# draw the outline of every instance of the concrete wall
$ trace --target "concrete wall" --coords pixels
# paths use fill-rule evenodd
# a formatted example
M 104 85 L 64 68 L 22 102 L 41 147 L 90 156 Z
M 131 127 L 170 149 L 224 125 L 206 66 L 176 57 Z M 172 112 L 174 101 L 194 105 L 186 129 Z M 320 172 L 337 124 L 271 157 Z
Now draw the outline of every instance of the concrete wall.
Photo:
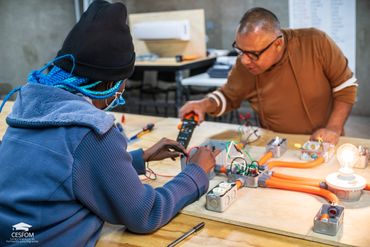
M 74 7 L 74 0 L 0 0 L 0 52 L 1 56 L 0 63 L 0 82 L 9 82 L 14 86 L 23 84 L 30 70 L 37 68 L 50 59 L 54 57 L 66 35 L 75 22 Z M 135 13 L 205 8 L 207 37 L 207 48 L 231 49 L 231 44 L 234 39 L 234 31 L 241 16 L 248 8 L 259 6 L 267 8 L 276 13 L 281 22 L 283 27 L 287 27 L 289 23 L 288 8 L 288 0 L 154 0 L 120 0 L 127 6 L 129 13 Z M 358 101 L 354 108 L 353 113 L 363 115 L 370 116 L 370 85 L 369 81 L 370 75 L 370 24 L 370 0 L 356 0 L 356 16 L 357 30 L 356 75 L 360 83 L 358 95 Z M 112 2 L 118 2 L 119 0 L 113 0 Z
M 26 0 L 0 0 L 0 82 L 10 83 L 15 86 L 24 84 L 30 71 L 41 67 L 50 59 L 54 58 L 64 39 L 75 22 L 75 18 L 73 0 Z
M 159 0 L 155 1 L 149 0 L 142 0 L 138 1 L 130 0 L 122 0 L 119 2 L 124 2 L 126 5 L 130 13 L 138 13 L 164 11 L 192 9 L 205 9 L 206 23 L 206 30 L 208 38 L 207 45 L 208 48 L 228 49 L 232 49 L 231 45 L 234 40 L 234 31 L 241 17 L 248 8 L 260 6 L 267 8 L 276 13 L 277 13 L 283 27 L 287 27 L 289 23 L 288 12 L 288 1 L 264 0 L 265 1 L 242 0 Z
M 370 116 L 370 1 L 366 0 L 357 0 L 356 3 L 356 14 L 357 12 L 356 21 L 356 75 L 359 81 L 360 85 L 358 89 L 358 100 L 352 112 L 359 115 Z

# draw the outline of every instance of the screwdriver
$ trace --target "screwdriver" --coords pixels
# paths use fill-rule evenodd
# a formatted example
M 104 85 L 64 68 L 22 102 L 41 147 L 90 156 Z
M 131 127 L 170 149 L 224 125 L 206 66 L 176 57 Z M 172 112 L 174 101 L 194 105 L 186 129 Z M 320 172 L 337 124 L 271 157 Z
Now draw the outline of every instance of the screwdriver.
M 135 136 L 130 137 L 129 141 L 132 141 L 139 138 L 145 134 L 150 132 L 152 131 L 154 127 L 154 123 L 149 123 L 144 127 L 143 127 L 141 131 L 134 135 Z

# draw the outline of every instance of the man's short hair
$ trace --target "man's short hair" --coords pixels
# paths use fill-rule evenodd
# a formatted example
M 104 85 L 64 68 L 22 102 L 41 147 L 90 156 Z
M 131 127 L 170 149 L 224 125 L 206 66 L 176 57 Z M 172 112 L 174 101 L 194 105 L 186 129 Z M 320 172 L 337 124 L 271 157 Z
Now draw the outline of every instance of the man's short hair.
M 273 33 L 280 32 L 280 23 L 276 15 L 270 11 L 264 8 L 258 7 L 250 9 L 249 9 L 243 16 L 240 21 L 238 29 L 239 34 L 240 33 L 244 33 L 253 32 L 256 28 L 264 30 L 264 31 Z

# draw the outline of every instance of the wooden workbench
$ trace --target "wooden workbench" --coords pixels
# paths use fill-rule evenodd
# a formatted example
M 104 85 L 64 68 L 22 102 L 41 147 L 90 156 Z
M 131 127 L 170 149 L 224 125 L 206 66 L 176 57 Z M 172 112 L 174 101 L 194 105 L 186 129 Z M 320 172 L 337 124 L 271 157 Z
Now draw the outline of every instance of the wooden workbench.
M 115 226 L 108 224 L 105 225 L 97 245 L 98 247 L 109 246 L 165 246 L 195 225 L 202 221 L 206 224 L 204 229 L 191 237 L 182 242 L 180 246 L 327 246 L 327 245 L 316 242 L 301 239 L 284 235 L 264 231 L 252 229 L 247 227 L 238 226 L 231 223 L 220 222 L 208 219 L 201 216 L 191 216 L 183 212 L 178 215 L 165 226 L 159 230 L 151 234 L 143 235 L 138 235 L 125 231 L 123 226 Z M 178 131 L 176 127 L 180 120 L 173 118 L 162 118 L 147 116 L 141 116 L 130 114 L 125 114 L 126 121 L 123 126 L 128 137 L 134 134 L 143 126 L 149 122 L 152 122 L 156 124 L 154 131 L 145 135 L 140 139 L 129 146 L 129 149 L 135 149 L 139 147 L 147 148 L 163 137 L 175 139 L 177 135 Z M 206 122 L 199 126 L 196 130 L 189 146 L 199 145 L 203 141 L 208 138 L 217 139 L 236 139 L 238 126 L 228 124 Z M 180 171 L 179 161 L 166 160 L 161 162 L 151 162 L 151 168 L 160 174 L 175 175 Z M 273 137 L 278 134 L 265 130 L 261 130 L 262 136 L 254 145 L 259 146 L 263 146 Z M 294 143 L 302 143 L 307 140 L 308 136 L 300 135 L 277 135 L 288 138 L 290 149 Z M 11 103 L 8 103 L 0 115 L 0 139 L 6 130 L 5 117 L 9 111 Z M 342 137 L 340 143 L 348 142 L 370 146 L 370 140 Z M 166 177 L 159 177 L 154 181 L 144 181 L 155 186 L 160 186 L 170 179 Z M 368 219 L 369 224 L 354 227 L 355 232 L 359 229 L 369 229 L 370 223 L 370 219 Z M 359 234 L 357 238 L 362 238 L 366 239 L 368 236 Z M 370 204 L 366 208 L 361 210 L 370 210 Z M 121 115 L 116 113 L 117 119 L 120 119 Z M 270 203 L 271 208 L 274 208 L 274 204 Z M 284 193 L 298 193 L 284 191 Z M 302 207 L 304 207 L 304 201 L 302 201 Z M 315 196 L 307 195 L 310 198 Z M 361 246 L 366 246 L 366 244 L 361 244 Z
M 253 246 L 257 245 L 266 246 L 289 246 L 298 244 L 300 246 L 321 246 L 316 241 L 344 246 L 353 245 L 366 246 L 369 239 L 366 232 L 369 226 L 366 222 L 370 212 L 369 191 L 360 201 L 361 210 L 365 210 L 363 219 L 359 219 L 360 225 L 353 229 L 351 236 L 356 236 L 356 242 L 341 235 L 334 237 L 312 233 L 311 229 L 314 216 L 322 204 L 327 202 L 322 198 L 298 192 L 280 191 L 269 189 L 244 189 L 242 194 L 253 197 L 240 198 L 239 204 L 244 203 L 249 200 L 249 203 L 262 203 L 266 204 L 255 217 L 241 217 L 241 221 L 235 220 L 235 210 L 227 210 L 224 217 L 217 213 L 210 212 L 204 209 L 204 198 L 187 207 L 169 224 L 153 234 L 143 236 L 135 235 L 109 225 L 106 226 L 99 242 L 98 246 L 110 246 L 106 243 L 125 243 L 140 246 L 157 246 L 164 246 L 201 221 L 206 221 L 206 228 L 190 239 L 184 242 L 183 246 L 199 246 L 203 245 L 212 246 Z M 238 136 L 237 131 L 239 126 L 221 123 L 204 122 L 195 131 L 189 147 L 198 145 L 208 138 L 226 140 L 232 139 L 237 140 Z M 176 138 L 178 131 L 176 127 L 180 120 L 173 118 L 167 118 L 159 119 L 154 119 L 157 128 L 151 133 L 146 135 L 139 141 L 130 145 L 130 149 L 142 147 L 147 148 L 162 137 Z M 261 137 L 255 144 L 258 153 L 263 154 L 263 148 L 270 139 L 276 136 L 288 138 L 289 156 L 294 152 L 293 143 L 304 143 L 309 137 L 305 135 L 293 135 L 279 134 L 265 130 L 260 130 Z M 166 175 L 176 175 L 180 170 L 179 161 L 166 160 L 161 162 L 151 162 L 151 168 L 159 174 Z M 358 145 L 370 146 L 370 140 L 342 137 L 339 144 L 348 142 Z M 313 175 L 313 177 L 324 177 L 332 167 L 323 165 L 323 172 L 320 176 L 319 171 L 309 169 L 303 172 L 306 176 Z M 155 186 L 160 186 L 171 178 L 159 176 L 157 180 L 148 182 Z M 302 211 L 302 218 L 284 222 L 284 214 L 289 220 L 290 212 L 292 217 L 299 216 L 299 211 Z M 260 229 L 257 235 L 262 238 L 250 238 L 257 232 L 248 228 Z M 255 218 L 259 218 L 270 221 L 261 225 Z M 355 220 L 347 220 L 346 232 Z M 251 205 L 243 208 L 255 210 L 259 206 Z M 353 211 L 356 206 L 347 203 L 346 207 Z M 311 242 L 302 240 L 294 240 L 293 236 L 311 240 Z M 352 213 L 353 217 L 361 217 L 362 212 Z M 265 232 L 266 231 L 287 235 L 285 236 Z M 370 174 L 368 171 L 361 171 L 363 175 Z M 291 222 L 298 225 L 292 230 L 295 226 L 289 225 Z M 275 198 L 274 200 L 269 202 L 268 198 Z M 127 128 L 128 136 L 132 135 Z M 251 214 L 251 211 L 247 210 L 246 214 Z M 223 222 L 216 223 L 212 219 Z M 126 114 L 127 118 L 134 117 Z M 130 126 L 128 120 L 126 126 Z M 300 175 L 300 171 L 294 175 Z M 244 219 L 251 222 L 243 222 Z M 142 126 L 147 123 L 143 121 Z M 270 214 L 270 219 L 266 214 Z M 278 193 L 279 198 L 275 197 Z

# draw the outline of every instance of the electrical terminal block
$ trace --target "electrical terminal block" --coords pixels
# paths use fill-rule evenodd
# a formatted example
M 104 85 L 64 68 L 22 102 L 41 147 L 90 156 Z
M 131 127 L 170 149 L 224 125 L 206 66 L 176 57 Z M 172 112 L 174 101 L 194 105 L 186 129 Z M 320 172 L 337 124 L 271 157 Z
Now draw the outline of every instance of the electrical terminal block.
M 333 236 L 335 236 L 342 226 L 343 225 L 344 211 L 344 207 L 337 205 L 323 204 L 321 208 L 316 215 L 314 219 L 314 224 L 313 231 L 317 233 Z
M 326 162 L 327 162 L 331 159 L 334 154 L 335 149 L 335 145 L 329 143 L 317 141 L 306 141 L 301 148 L 301 153 L 300 158 L 301 160 L 310 161 L 317 159 L 319 157 L 323 157 L 325 161 Z
M 236 200 L 237 196 L 237 187 L 235 183 L 221 182 L 206 194 L 206 209 L 212 211 L 218 212 L 222 212 L 224 211 Z
M 274 139 L 270 140 L 266 147 L 266 152 L 267 152 L 271 151 L 273 155 L 274 158 L 278 158 L 282 156 L 287 150 L 287 139 L 285 138 L 275 137 Z

